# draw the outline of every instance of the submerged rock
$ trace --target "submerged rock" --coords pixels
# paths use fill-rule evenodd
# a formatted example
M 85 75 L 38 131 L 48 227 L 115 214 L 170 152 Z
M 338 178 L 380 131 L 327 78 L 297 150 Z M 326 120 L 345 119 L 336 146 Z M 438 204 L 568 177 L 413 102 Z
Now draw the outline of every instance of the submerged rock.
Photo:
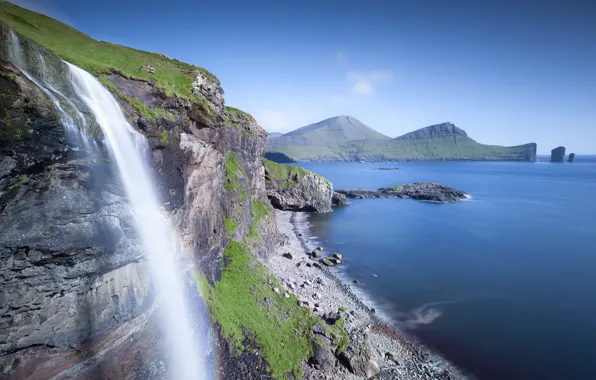
M 558 147 L 551 150 L 551 162 L 562 162 L 564 161 L 565 153 L 566 149 L 562 145 Z
M 434 202 L 449 203 L 457 202 L 467 198 L 467 193 L 444 185 L 439 183 L 429 182 L 416 182 L 410 184 L 400 185 L 384 188 L 379 188 L 377 191 L 364 189 L 350 189 L 338 190 L 337 192 L 345 195 L 350 198 L 360 199 L 367 198 L 411 198 L 417 200 Z

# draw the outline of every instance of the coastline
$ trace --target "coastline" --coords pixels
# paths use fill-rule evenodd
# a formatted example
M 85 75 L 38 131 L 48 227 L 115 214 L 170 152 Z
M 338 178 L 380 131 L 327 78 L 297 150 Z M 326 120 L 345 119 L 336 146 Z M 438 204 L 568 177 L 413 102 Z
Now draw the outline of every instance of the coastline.
M 428 349 L 411 337 L 396 329 L 389 318 L 384 316 L 364 292 L 357 291 L 334 270 L 326 267 L 319 269 L 311 265 L 315 262 L 306 254 L 313 249 L 306 222 L 306 214 L 275 210 L 278 231 L 285 236 L 283 245 L 278 248 L 277 253 L 264 262 L 270 272 L 278 278 L 287 292 L 295 294 L 300 301 L 306 301 L 314 314 L 320 317 L 327 313 L 334 312 L 343 307 L 346 311 L 342 314 L 350 340 L 364 342 L 377 354 L 371 354 L 370 360 L 378 364 L 380 370 L 374 379 L 449 379 L 458 380 L 467 378 L 455 366 Z M 332 380 L 365 378 L 353 374 L 340 364 L 328 371 L 318 370 L 304 364 L 304 379 L 327 379 Z M 291 254 L 291 259 L 281 255 Z M 324 251 L 325 255 L 332 253 Z

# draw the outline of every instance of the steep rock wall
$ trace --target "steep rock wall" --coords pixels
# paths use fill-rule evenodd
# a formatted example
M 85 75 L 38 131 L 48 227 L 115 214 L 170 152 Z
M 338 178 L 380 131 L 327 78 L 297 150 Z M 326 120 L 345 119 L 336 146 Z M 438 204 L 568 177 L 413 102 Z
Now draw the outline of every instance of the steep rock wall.
M 153 296 L 143 255 L 133 224 L 133 217 L 116 170 L 110 162 L 98 132 L 83 105 L 76 104 L 89 124 L 83 131 L 93 140 L 89 147 L 60 122 L 60 114 L 51 97 L 42 91 L 18 69 L 9 45 L 11 29 L 0 23 L 0 179 L 0 354 L 26 362 L 26 352 L 45 363 L 44 377 L 62 373 L 65 364 L 55 357 L 69 355 L 71 362 L 91 363 L 82 367 L 90 370 L 124 352 L 122 348 L 104 347 L 105 339 L 89 349 L 93 356 L 111 350 L 111 356 L 102 355 L 102 361 L 85 361 L 67 347 L 80 345 L 104 332 L 121 331 L 124 323 L 143 324 L 135 330 L 144 331 Z M 194 91 L 204 96 L 200 102 L 167 95 L 147 81 L 134 80 L 114 73 L 99 79 L 119 98 L 130 123 L 144 133 L 149 140 L 156 184 L 164 208 L 169 214 L 188 256 L 208 279 L 216 280 L 220 277 L 221 253 L 231 239 L 247 242 L 256 254 L 268 256 L 279 240 L 272 212 L 264 219 L 255 217 L 254 202 L 267 202 L 262 159 L 266 135 L 250 115 L 223 105 L 223 89 L 206 77 L 197 81 Z M 46 78 L 71 100 L 66 67 L 57 56 L 25 37 L 18 36 L 28 71 L 33 77 Z M 129 350 L 139 349 L 133 361 L 118 364 L 121 368 L 120 378 L 134 377 L 140 362 L 147 362 L 155 356 L 147 353 L 148 341 L 156 341 L 154 334 Z M 76 119 L 66 100 L 58 99 L 61 106 Z M 220 337 L 219 348 L 228 352 L 227 342 Z M 122 346 L 123 339 L 110 339 L 111 344 Z M 83 369 L 72 378 L 85 378 Z M 236 227 L 231 233 L 226 227 L 231 222 Z M 249 230 L 259 238 L 248 239 Z M 132 362 L 136 369 L 125 370 Z

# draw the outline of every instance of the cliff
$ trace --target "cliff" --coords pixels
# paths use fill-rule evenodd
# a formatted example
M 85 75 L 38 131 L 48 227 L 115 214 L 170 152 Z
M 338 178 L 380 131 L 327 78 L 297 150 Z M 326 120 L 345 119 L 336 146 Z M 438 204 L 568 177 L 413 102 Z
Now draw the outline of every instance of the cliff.
M 269 291 L 271 281 L 257 258 L 267 258 L 280 242 L 271 205 L 267 199 L 263 160 L 266 133 L 249 114 L 225 105 L 219 81 L 208 71 L 154 54 L 96 41 L 61 23 L 6 3 L 0 3 L 0 278 L 0 365 L 15 379 L 63 376 L 81 380 L 98 373 L 103 378 L 158 378 L 168 357 L 153 313 L 155 297 L 127 198 L 96 123 L 87 108 L 73 95 L 64 58 L 89 69 L 117 98 L 131 124 L 148 138 L 150 160 L 163 211 L 182 243 L 188 287 L 185 293 L 197 303 L 192 315 L 200 320 L 208 309 L 215 333 L 215 354 L 219 358 L 216 371 L 226 378 L 280 377 L 300 370 L 300 364 L 312 354 L 312 324 L 317 322 L 292 299 L 269 294 L 263 304 L 262 292 Z M 236 289 L 249 282 L 253 285 L 238 303 Z M 156 68 L 153 74 L 139 68 L 147 66 Z M 95 61 L 88 60 L 90 50 L 94 52 Z M 197 297 L 199 287 L 206 303 Z
M 342 161 L 387 161 L 410 160 L 495 160 L 536 161 L 536 144 L 532 143 L 510 147 L 480 144 L 469 137 L 465 131 L 450 123 L 443 123 L 429 126 L 392 139 L 380 134 L 361 123 L 329 123 L 338 117 L 308 126 L 267 141 L 266 157 L 270 159 L 279 162 Z M 356 120 L 347 116 L 348 120 Z
M 331 211 L 333 191 L 331 182 L 316 173 L 309 171 L 297 166 L 282 165 L 266 159 L 265 162 L 265 172 L 267 195 L 274 207 L 281 210 L 318 212 L 321 213 Z
M 558 147 L 551 150 L 551 162 L 563 162 L 565 157 L 565 151 L 566 151 L 565 147 L 561 146 Z

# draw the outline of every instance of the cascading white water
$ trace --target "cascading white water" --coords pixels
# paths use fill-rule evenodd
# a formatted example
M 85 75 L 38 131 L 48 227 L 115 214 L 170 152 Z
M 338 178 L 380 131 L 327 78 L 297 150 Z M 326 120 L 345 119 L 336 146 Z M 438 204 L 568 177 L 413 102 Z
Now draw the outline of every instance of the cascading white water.
M 178 380 L 194 380 L 203 378 L 204 371 L 197 343 L 197 339 L 193 339 L 193 333 L 183 294 L 182 281 L 184 277 L 178 270 L 175 260 L 177 245 L 168 224 L 160 212 L 148 169 L 143 162 L 140 150 L 148 146 L 144 136 L 137 132 L 130 126 L 118 104 L 109 91 L 105 89 L 95 77 L 74 65 L 68 64 L 73 85 L 77 94 L 91 110 L 102 129 L 112 154 L 118 166 L 127 193 L 136 216 L 137 229 L 142 239 L 144 248 L 150 265 L 152 278 L 158 292 L 159 311 L 163 318 L 162 323 L 168 339 L 168 349 L 171 349 L 170 378 Z
M 169 380 L 200 380 L 208 377 L 203 359 L 198 337 L 194 335 L 184 297 L 183 285 L 184 275 L 180 271 L 175 261 L 178 246 L 176 237 L 165 218 L 159 211 L 159 206 L 151 179 L 143 158 L 148 150 L 148 145 L 144 136 L 134 130 L 126 120 L 124 114 L 111 94 L 90 74 L 74 65 L 67 63 L 69 70 L 71 83 L 77 95 L 76 103 L 84 102 L 95 117 L 103 132 L 109 149 L 116 162 L 133 209 L 138 232 L 142 240 L 145 254 L 148 260 L 152 278 L 157 293 L 158 311 L 162 328 L 165 332 L 169 354 Z M 75 133 L 80 138 L 77 142 L 89 147 L 90 141 L 84 133 L 88 122 L 75 103 L 56 88 L 48 74 L 43 56 L 39 55 L 39 61 L 30 69 L 37 73 L 37 77 L 30 74 L 28 64 L 23 56 L 20 42 L 17 35 L 11 29 L 9 59 L 25 76 L 39 87 L 52 101 L 61 115 L 61 122 L 69 134 Z M 79 126 L 75 121 L 64 107 L 75 113 Z

